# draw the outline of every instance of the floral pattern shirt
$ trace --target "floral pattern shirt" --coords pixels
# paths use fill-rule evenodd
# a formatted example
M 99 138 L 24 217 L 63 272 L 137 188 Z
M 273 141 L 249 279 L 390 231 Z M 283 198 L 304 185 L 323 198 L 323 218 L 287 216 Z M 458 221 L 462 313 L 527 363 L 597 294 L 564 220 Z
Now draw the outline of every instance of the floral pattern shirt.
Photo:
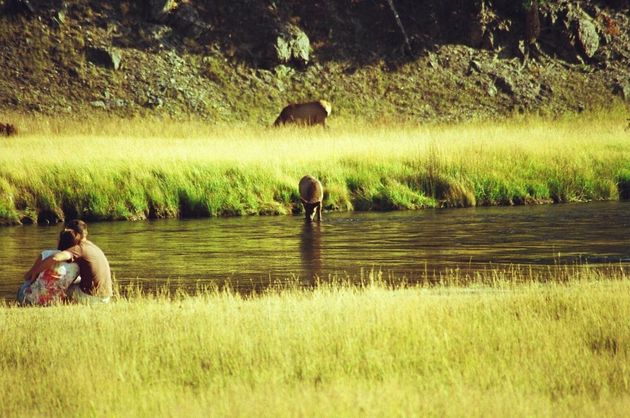
M 79 266 L 75 263 L 60 262 L 50 269 L 41 272 L 25 291 L 25 303 L 35 305 L 49 305 L 55 303 L 63 302 L 66 298 L 66 290 L 75 280 L 79 273 Z M 44 250 L 41 256 L 44 259 L 59 252 L 58 250 Z M 59 280 L 54 276 L 60 276 Z

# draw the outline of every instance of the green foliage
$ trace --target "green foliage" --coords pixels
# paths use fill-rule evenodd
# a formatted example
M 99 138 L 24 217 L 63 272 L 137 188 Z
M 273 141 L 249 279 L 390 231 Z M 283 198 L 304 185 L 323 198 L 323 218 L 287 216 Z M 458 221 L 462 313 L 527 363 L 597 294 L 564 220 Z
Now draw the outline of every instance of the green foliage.
M 339 211 L 349 211 L 355 209 L 352 202 L 352 194 L 343 182 L 337 179 L 328 179 L 327 181 L 323 180 L 325 185 L 324 196 L 324 207 L 326 210 Z
M 423 193 L 413 190 L 407 185 L 394 181 L 384 181 L 381 185 L 372 199 L 374 205 L 374 209 L 381 210 L 417 209 L 431 207 L 435 207 L 435 200 L 426 197 Z
M 0 225 L 9 225 L 19 223 L 20 220 L 17 212 L 14 207 L 11 207 L 4 202 L 5 201 L 0 201 Z
M 19 222 L 19 218 L 14 204 L 12 187 L 6 179 L 0 178 L 0 225 L 5 224 L 13 224 Z
M 47 219 L 52 216 L 101 220 L 295 213 L 302 211 L 297 188 L 298 180 L 307 173 L 317 176 L 324 186 L 324 210 L 388 210 L 433 207 L 457 207 L 599 200 L 627 198 L 629 176 L 627 166 L 630 150 L 622 131 L 609 130 L 604 136 L 600 123 L 609 126 L 615 121 L 586 118 L 580 120 L 520 122 L 508 127 L 478 126 L 434 127 L 423 131 L 417 128 L 350 127 L 348 131 L 292 128 L 265 130 L 246 129 L 210 131 L 204 126 L 138 120 L 124 124 L 99 122 L 103 135 L 88 134 L 74 140 L 76 155 L 86 156 L 80 159 L 50 144 L 58 140 L 45 136 L 23 137 L 17 142 L 0 142 L 0 202 L 3 222 L 15 222 L 16 218 Z M 47 149 L 47 153 L 34 155 L 32 149 Z M 589 141 L 590 137 L 597 137 L 597 145 Z M 130 129 L 115 136 L 117 129 Z M 63 136 L 57 141 L 68 142 Z

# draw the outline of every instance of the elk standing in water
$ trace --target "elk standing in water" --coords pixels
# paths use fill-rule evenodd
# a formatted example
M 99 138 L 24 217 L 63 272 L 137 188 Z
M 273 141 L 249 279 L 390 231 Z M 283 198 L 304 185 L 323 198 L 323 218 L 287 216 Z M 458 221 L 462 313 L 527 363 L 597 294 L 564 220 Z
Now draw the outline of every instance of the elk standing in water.
M 291 104 L 285 107 L 275 121 L 273 126 L 278 126 L 291 123 L 306 125 L 321 125 L 325 127 L 326 118 L 330 115 L 332 108 L 331 104 L 324 100 L 321 100 L 312 102 L 295 104 Z
M 309 175 L 306 175 L 300 180 L 299 185 L 300 198 L 305 209 L 305 217 L 307 221 L 312 221 L 317 212 L 317 220 L 321 221 L 323 193 L 323 187 L 319 180 Z

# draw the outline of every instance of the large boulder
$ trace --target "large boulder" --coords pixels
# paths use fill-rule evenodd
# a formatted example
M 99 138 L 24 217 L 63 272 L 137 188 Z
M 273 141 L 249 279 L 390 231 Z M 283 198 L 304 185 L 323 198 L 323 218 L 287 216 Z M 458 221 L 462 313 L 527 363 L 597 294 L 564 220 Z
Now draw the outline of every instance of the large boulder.
M 583 13 L 575 19 L 575 33 L 577 46 L 584 55 L 589 58 L 593 57 L 595 53 L 599 48 L 600 40 L 595 24 L 592 18 L 584 13 Z
M 196 39 L 200 37 L 210 30 L 211 26 L 202 20 L 197 10 L 190 4 L 182 4 L 176 8 L 168 20 L 168 23 L 181 35 Z
M 298 27 L 292 24 L 288 24 L 283 26 L 278 30 L 274 45 L 274 59 L 276 65 L 296 64 L 299 66 L 305 66 L 309 63 L 310 55 L 310 41 L 307 35 Z
M 502 91 L 510 96 L 515 96 L 517 89 L 516 85 L 510 77 L 505 75 L 497 74 L 495 77 L 494 85 Z
M 177 0 L 145 0 L 145 11 L 148 18 L 153 21 L 158 22 L 163 22 L 168 19 L 169 15 L 177 8 Z
M 175 32 L 187 37 L 197 39 L 210 30 L 211 26 L 204 21 L 200 16 L 198 11 L 192 3 L 173 0 L 145 0 L 145 9 L 147 17 L 151 22 L 167 25 L 173 28 Z
M 622 81 L 616 83 L 613 87 L 613 92 L 619 96 L 624 100 L 630 102 L 630 79 Z
M 559 51 L 567 60 L 575 62 L 582 62 L 586 59 L 592 58 L 599 48 L 600 38 L 597 29 L 597 24 L 580 6 L 569 3 L 561 8 L 558 16 L 559 30 L 554 41 L 557 43 Z
M 121 52 L 118 50 L 113 48 L 99 47 L 89 47 L 86 52 L 87 57 L 89 61 L 97 65 L 107 68 L 115 70 L 119 69 L 122 57 Z
M 0 12 L 7 14 L 33 16 L 36 11 L 33 5 L 30 0 L 0 0 Z

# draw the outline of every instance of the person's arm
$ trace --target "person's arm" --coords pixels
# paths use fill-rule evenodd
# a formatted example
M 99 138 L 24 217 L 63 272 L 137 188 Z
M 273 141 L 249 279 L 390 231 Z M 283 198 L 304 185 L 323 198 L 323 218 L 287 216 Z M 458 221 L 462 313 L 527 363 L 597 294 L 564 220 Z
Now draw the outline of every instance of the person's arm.
M 31 267 L 24 275 L 24 280 L 31 280 L 32 272 L 42 261 L 42 254 L 39 254 L 38 256 Z
M 56 263 L 71 260 L 73 255 L 67 251 L 62 251 L 37 262 L 36 262 L 29 272 L 31 281 L 35 280 L 35 279 L 39 273 L 53 267 Z

